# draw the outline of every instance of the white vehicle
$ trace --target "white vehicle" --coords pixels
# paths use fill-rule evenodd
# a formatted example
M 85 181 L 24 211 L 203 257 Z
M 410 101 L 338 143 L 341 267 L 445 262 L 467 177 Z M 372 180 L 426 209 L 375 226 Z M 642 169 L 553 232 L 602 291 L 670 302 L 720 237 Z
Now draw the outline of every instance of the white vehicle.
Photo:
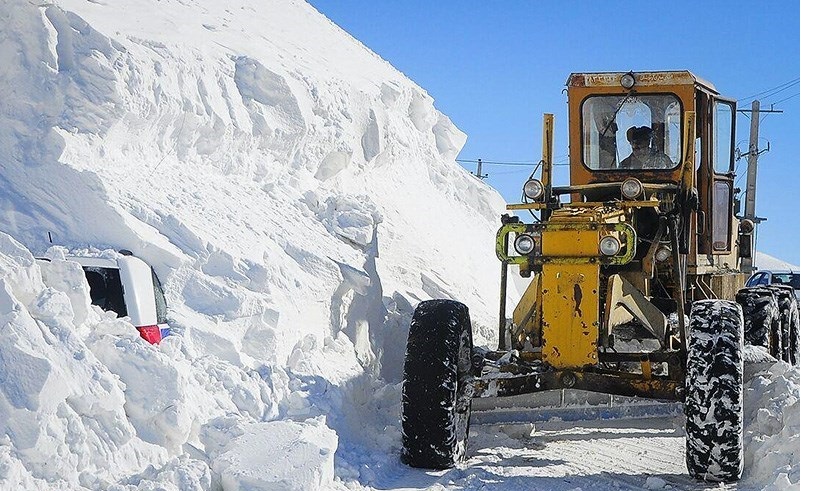
M 105 310 L 112 311 L 119 317 L 128 317 L 139 332 L 141 337 L 150 343 L 157 344 L 168 334 L 167 315 L 167 305 L 161 284 L 152 267 L 129 251 L 122 249 L 116 259 L 103 257 L 65 256 L 66 260 L 77 262 L 81 265 L 90 288 L 91 303 Z

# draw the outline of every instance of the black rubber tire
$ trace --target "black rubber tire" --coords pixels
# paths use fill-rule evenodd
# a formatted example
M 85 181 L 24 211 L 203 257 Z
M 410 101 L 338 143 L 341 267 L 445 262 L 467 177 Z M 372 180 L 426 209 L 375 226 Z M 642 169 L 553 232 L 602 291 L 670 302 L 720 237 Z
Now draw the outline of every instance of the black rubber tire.
M 735 302 L 724 300 L 699 300 L 692 305 L 686 369 L 686 390 L 684 410 L 685 415 L 686 461 L 690 475 L 700 480 L 725 482 L 739 480 L 743 471 L 743 316 L 741 306 Z
M 736 295 L 736 301 L 742 306 L 744 317 L 744 337 L 746 344 L 764 347 L 775 359 L 781 359 L 781 334 L 778 304 L 775 293 L 769 287 L 752 287 L 739 290 Z
M 773 292 L 777 299 L 781 339 L 781 355 L 779 359 L 791 364 L 794 364 L 792 357 L 793 350 L 792 345 L 792 330 L 794 323 L 794 319 L 797 309 L 797 300 L 791 287 L 783 285 L 770 285 L 768 288 Z
M 791 314 L 790 325 L 790 363 L 795 366 L 800 365 L 800 304 L 798 298 L 795 296 L 794 309 Z
M 465 457 L 469 428 L 473 387 L 472 353 L 473 349 L 471 326 L 468 308 L 463 304 L 450 300 L 432 300 L 422 302 L 418 305 L 411 320 L 405 360 L 402 396 L 402 442 L 401 461 L 413 467 L 432 469 L 444 469 L 452 467 Z
M 785 341 L 782 345 L 784 349 L 783 360 L 793 365 L 799 364 L 800 332 L 800 309 L 799 300 L 792 287 L 784 285 L 771 285 L 768 287 L 775 292 L 778 298 L 779 308 L 780 320 Z

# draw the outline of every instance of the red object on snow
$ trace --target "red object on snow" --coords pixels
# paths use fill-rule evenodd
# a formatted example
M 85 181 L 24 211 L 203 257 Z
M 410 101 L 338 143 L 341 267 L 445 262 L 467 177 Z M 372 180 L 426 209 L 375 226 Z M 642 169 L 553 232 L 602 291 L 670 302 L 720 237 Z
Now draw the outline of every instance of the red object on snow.
M 152 344 L 159 344 L 162 338 L 162 334 L 160 328 L 156 325 L 152 325 L 150 326 L 143 326 L 137 327 L 141 337 L 145 340 Z

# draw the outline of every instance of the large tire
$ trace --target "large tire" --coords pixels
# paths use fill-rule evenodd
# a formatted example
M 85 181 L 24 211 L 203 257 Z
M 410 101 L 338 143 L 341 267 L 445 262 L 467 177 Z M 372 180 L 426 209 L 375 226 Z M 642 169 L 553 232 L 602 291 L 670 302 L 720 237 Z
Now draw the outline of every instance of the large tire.
M 792 288 L 788 286 L 775 284 L 768 287 L 773 292 L 777 299 L 781 339 L 781 354 L 780 359 L 788 363 L 793 364 L 792 329 L 796 323 L 797 309 L 797 300 Z M 795 329 L 798 329 L 796 324 Z
M 471 361 L 473 346 L 469 311 L 465 305 L 451 300 L 431 300 L 422 302 L 416 307 L 410 327 L 404 369 L 404 379 L 402 395 L 402 444 L 401 461 L 413 467 L 432 469 L 444 469 L 452 467 L 465 458 L 473 392 L 473 375 Z
M 798 301 L 795 302 L 796 307 L 791 319 L 790 338 L 790 362 L 797 367 L 800 363 L 800 307 Z
M 743 468 L 743 313 L 739 303 L 723 300 L 703 300 L 694 302 L 692 306 L 686 370 L 686 392 L 684 410 L 685 415 L 686 461 L 689 473 L 695 478 L 707 481 L 735 481 L 741 477 Z
M 747 344 L 764 347 L 775 359 L 781 359 L 782 353 L 781 344 L 782 340 L 778 304 L 775 293 L 769 287 L 752 287 L 739 290 L 736 295 L 736 301 L 742 306 L 744 317 L 744 339 Z
M 797 365 L 799 361 L 800 335 L 800 307 L 798 298 L 793 288 L 785 285 L 771 285 L 770 288 L 774 290 L 778 296 L 779 304 L 780 320 L 783 334 L 787 341 L 782 345 L 784 348 L 784 355 L 782 359 L 793 365 Z

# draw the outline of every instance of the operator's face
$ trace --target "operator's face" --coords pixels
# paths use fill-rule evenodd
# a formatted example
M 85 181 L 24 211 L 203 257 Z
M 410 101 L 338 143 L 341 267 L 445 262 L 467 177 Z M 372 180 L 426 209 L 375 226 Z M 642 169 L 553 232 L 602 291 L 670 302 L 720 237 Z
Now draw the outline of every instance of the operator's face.
M 643 155 L 649 153 L 649 144 L 650 144 L 649 140 L 647 141 L 636 140 L 636 141 L 631 142 L 631 145 L 633 153 L 639 155 Z

